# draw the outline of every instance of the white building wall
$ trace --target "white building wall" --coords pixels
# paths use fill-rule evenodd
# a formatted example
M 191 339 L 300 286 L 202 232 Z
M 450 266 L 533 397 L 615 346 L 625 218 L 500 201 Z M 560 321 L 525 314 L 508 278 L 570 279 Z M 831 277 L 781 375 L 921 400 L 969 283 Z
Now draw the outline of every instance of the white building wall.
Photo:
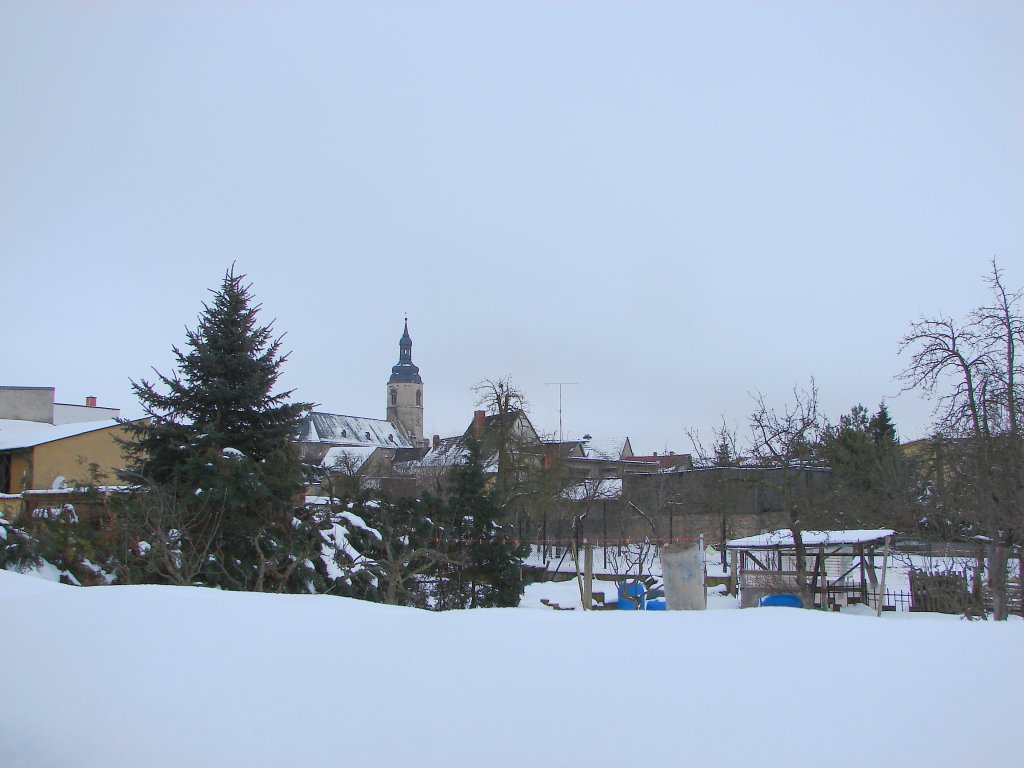
M 53 421 L 55 425 L 96 421 L 120 418 L 120 409 L 94 406 L 54 403 L 53 408 Z

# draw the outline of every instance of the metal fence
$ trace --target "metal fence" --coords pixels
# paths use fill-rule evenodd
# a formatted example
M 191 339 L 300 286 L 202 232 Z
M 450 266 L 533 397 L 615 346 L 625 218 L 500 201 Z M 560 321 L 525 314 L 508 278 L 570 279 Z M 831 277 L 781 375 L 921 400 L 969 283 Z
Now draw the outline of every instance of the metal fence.
M 862 590 L 859 584 L 839 584 L 830 586 L 828 590 L 828 601 L 830 605 L 842 607 L 863 604 L 875 610 L 878 603 L 878 591 Z M 910 592 L 886 589 L 884 594 L 883 611 L 908 612 L 912 610 L 913 600 Z

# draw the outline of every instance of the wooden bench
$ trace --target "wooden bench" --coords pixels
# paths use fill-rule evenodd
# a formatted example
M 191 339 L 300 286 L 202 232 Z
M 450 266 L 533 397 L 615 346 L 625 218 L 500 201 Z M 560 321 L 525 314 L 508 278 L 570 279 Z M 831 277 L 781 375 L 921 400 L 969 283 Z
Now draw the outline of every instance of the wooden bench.
M 551 608 L 555 610 L 564 611 L 568 611 L 575 610 L 575 606 L 566 607 L 562 607 L 557 603 L 553 602 L 546 598 L 541 598 L 540 602 L 544 605 Z

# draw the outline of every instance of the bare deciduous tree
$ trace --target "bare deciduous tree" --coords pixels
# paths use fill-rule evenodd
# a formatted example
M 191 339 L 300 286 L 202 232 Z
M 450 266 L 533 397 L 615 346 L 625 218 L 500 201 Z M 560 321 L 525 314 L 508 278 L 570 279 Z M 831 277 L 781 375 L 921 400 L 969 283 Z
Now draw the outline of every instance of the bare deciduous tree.
M 800 584 L 806 583 L 806 550 L 801 533 L 820 511 L 820 506 L 823 500 L 823 490 L 813 474 L 823 468 L 817 449 L 822 429 L 819 417 L 816 386 L 812 378 L 809 390 L 794 388 L 792 400 L 780 412 L 769 406 L 761 393 L 754 395 L 756 407 L 750 418 L 751 440 L 751 456 L 761 467 L 774 469 L 778 474 L 779 481 L 777 485 L 782 509 L 786 516 L 792 533 L 795 550 L 795 567 Z
M 130 492 L 112 497 L 111 501 L 122 527 L 121 581 L 129 583 L 138 579 L 178 585 L 199 584 L 216 550 L 225 511 L 225 500 L 199 495 L 187 502 L 157 487 L 140 486 Z
M 727 557 L 726 546 L 730 533 L 729 516 L 742 508 L 742 500 L 745 496 L 745 485 L 735 471 L 740 464 L 737 431 L 730 428 L 723 417 L 722 423 L 713 431 L 713 443 L 707 448 L 696 430 L 687 430 L 686 434 L 693 447 L 696 468 L 710 471 L 710 480 L 701 486 L 702 496 L 700 503 L 718 520 L 717 545 L 722 569 L 727 568 Z
M 518 494 L 517 487 L 526 467 L 527 456 L 536 461 L 537 446 L 535 441 L 530 441 L 522 434 L 518 417 L 528 411 L 528 404 L 524 394 L 510 382 L 510 377 L 483 380 L 473 388 L 478 398 L 477 405 L 483 408 L 489 416 L 496 416 L 488 430 L 486 448 L 497 452 L 498 491 L 503 504 L 511 503 Z
M 329 498 L 344 498 L 357 495 L 363 486 L 363 479 L 359 473 L 364 460 L 354 453 L 343 449 L 336 456 L 333 462 L 320 483 L 321 489 Z
M 918 389 L 936 398 L 936 451 L 940 454 L 933 491 L 944 514 L 959 523 L 953 527 L 960 536 L 979 535 L 989 539 L 989 575 L 994 619 L 1005 619 L 1008 613 L 1006 581 L 1007 553 L 1011 547 L 1021 544 L 1021 530 L 1024 525 L 1024 441 L 1021 434 L 1021 411 L 1024 395 L 1019 383 L 1024 372 L 1020 362 L 1024 341 L 1024 321 L 1020 308 L 1023 292 L 1008 290 L 995 260 L 986 279 L 992 300 L 972 312 L 963 322 L 944 317 L 917 320 L 901 343 L 901 352 L 911 352 L 910 362 L 901 375 L 906 390 Z
M 538 492 L 538 475 L 543 467 L 543 445 L 525 417 L 529 407 L 525 395 L 507 377 L 483 380 L 473 388 L 478 398 L 477 405 L 483 408 L 491 419 L 486 434 L 482 436 L 482 447 L 485 453 L 496 456 L 496 473 L 495 484 L 496 498 L 501 506 L 509 511 L 517 530 L 521 532 L 528 521 L 523 519 L 528 511 L 530 497 Z

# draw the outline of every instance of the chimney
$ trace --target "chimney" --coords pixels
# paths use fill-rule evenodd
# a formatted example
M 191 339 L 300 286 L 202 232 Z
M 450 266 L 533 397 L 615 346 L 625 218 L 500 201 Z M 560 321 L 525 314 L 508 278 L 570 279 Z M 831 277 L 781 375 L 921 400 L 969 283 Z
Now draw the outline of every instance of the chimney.
M 97 396 L 86 396 L 86 407 L 97 407 Z
M 474 410 L 473 430 L 476 437 L 482 437 L 486 427 L 486 413 L 482 410 Z
M 440 439 L 439 435 L 435 434 L 432 438 L 432 448 L 437 450 L 440 446 Z
M 555 466 L 557 462 L 560 445 L 558 444 L 546 444 L 543 462 L 543 469 L 549 469 Z

